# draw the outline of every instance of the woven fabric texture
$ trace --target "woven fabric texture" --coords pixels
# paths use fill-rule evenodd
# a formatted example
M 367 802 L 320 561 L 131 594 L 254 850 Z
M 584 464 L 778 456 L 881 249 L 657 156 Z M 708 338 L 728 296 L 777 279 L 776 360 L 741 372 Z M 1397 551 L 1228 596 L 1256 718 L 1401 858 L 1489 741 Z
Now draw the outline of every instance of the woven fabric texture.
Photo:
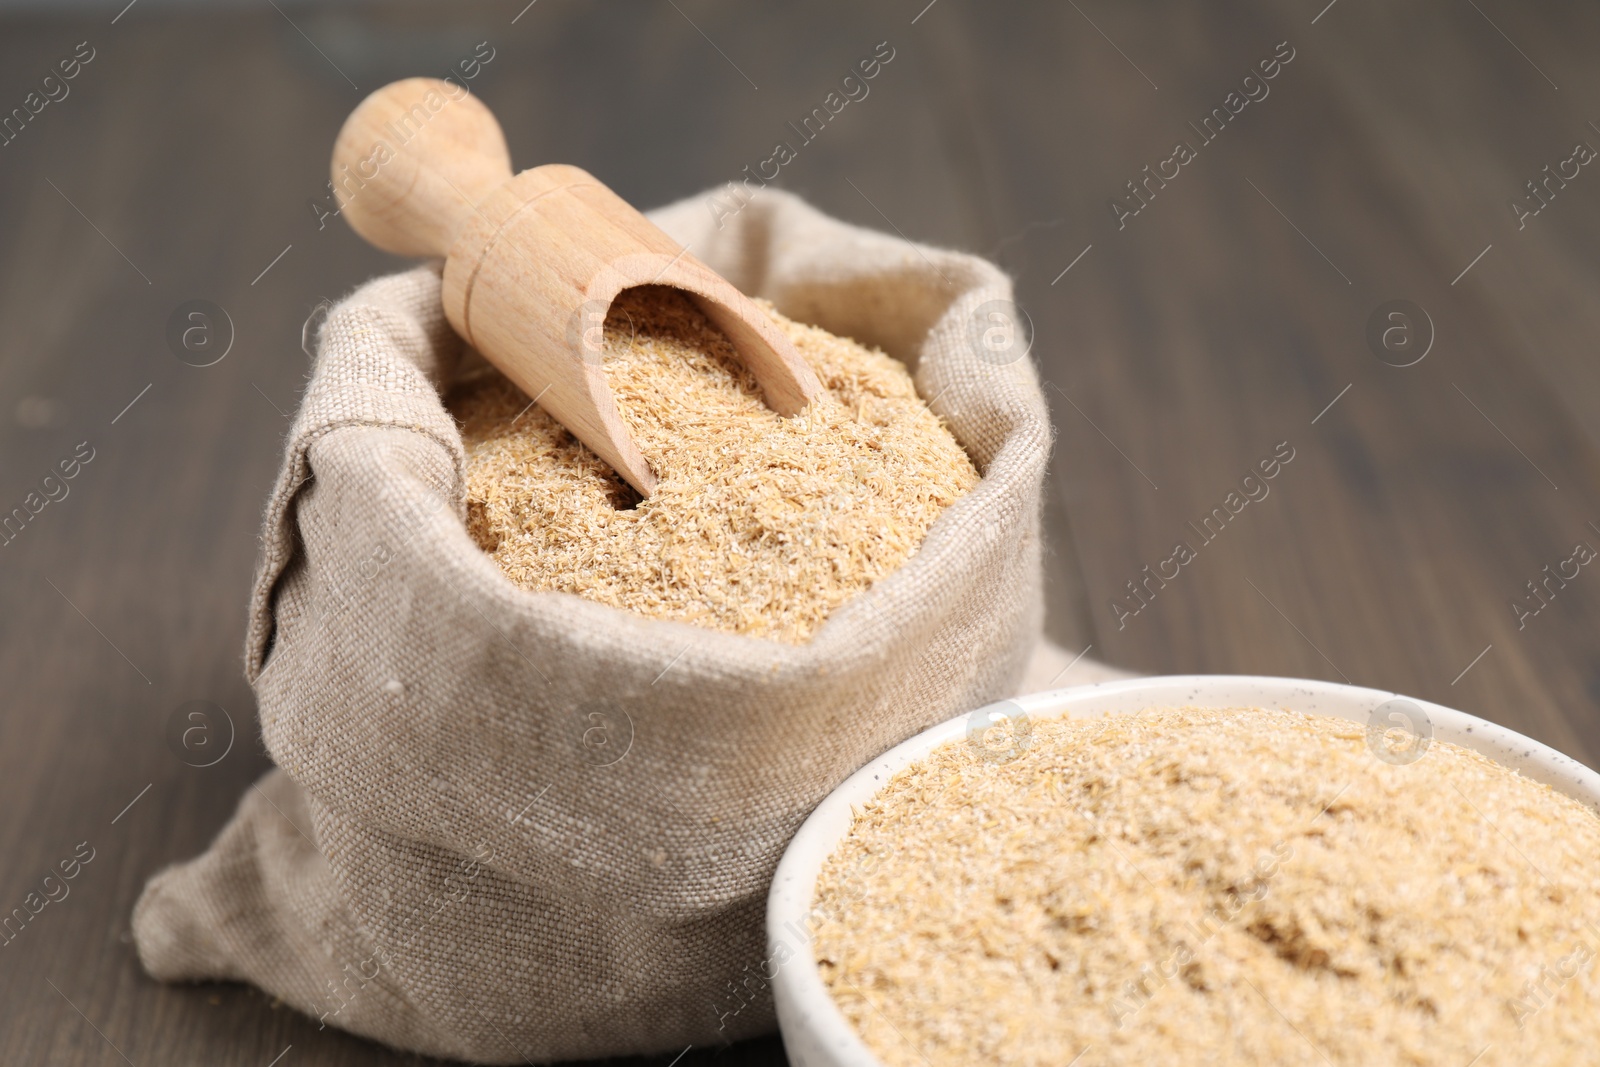
M 1010 301 L 1010 281 L 986 261 L 842 224 L 786 194 L 764 192 L 719 226 L 699 197 L 656 211 L 654 221 L 745 292 L 770 299 L 786 315 L 881 348 L 902 361 L 983 474 L 981 484 L 937 520 L 919 551 L 899 570 L 840 608 L 805 645 L 789 645 L 644 618 L 572 596 L 516 589 L 471 541 L 464 526 L 463 447 L 439 394 L 467 358 L 442 315 L 437 266 L 370 281 L 332 310 L 266 514 L 245 657 L 266 743 L 278 767 L 254 787 L 206 854 L 155 874 L 136 908 L 133 928 L 143 965 L 161 980 L 247 980 L 315 1018 L 403 1049 L 495 1064 L 673 1050 L 770 1031 L 771 997 L 733 983 L 762 957 L 764 898 L 781 850 L 815 804 L 855 769 L 901 740 L 957 713 L 1015 694 L 1041 631 L 1040 490 L 1051 443 L 1046 408 L 1030 361 L 998 359 L 981 339 L 995 301 Z

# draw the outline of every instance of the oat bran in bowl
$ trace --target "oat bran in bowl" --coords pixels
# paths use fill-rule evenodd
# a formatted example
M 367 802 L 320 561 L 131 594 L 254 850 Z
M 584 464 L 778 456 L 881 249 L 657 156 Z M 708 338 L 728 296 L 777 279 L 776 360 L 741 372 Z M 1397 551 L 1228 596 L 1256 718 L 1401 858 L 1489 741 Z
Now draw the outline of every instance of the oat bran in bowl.
M 1115 1065 L 1139 1063 L 1409 1064 L 1448 1067 L 1590 1062 L 1600 1034 L 1600 775 L 1507 729 L 1439 705 L 1341 684 L 1255 677 L 1196 676 L 1136 679 L 1027 697 L 952 720 L 905 742 L 858 772 L 818 806 L 787 850 L 770 891 L 765 976 L 771 981 L 789 1058 L 804 1067 L 958 1063 Z

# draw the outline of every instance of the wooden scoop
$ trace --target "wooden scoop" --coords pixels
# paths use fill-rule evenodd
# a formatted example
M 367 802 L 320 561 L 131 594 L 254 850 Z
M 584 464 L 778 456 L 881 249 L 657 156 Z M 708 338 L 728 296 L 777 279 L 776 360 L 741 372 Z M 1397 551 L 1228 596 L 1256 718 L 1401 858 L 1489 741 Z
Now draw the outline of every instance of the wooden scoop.
M 595 178 L 574 165 L 548 164 L 513 175 L 502 129 L 486 106 L 457 84 L 417 77 L 393 83 L 369 95 L 345 121 L 334 147 L 331 179 L 343 213 L 356 232 L 381 249 L 404 255 L 445 256 L 442 304 L 454 329 L 643 495 L 650 496 L 656 480 L 621 419 L 602 370 L 605 314 L 615 296 L 627 287 L 656 283 L 682 289 L 726 336 L 758 380 L 768 405 L 783 416 L 795 415 L 823 390 L 814 373 L 763 311 Z

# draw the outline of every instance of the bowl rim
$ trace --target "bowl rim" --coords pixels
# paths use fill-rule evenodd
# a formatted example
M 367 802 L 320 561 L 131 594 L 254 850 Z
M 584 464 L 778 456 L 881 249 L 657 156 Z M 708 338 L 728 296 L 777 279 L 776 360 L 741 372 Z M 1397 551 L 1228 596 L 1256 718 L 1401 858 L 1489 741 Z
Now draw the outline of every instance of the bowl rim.
M 771 984 L 786 1048 L 809 1067 L 882 1067 L 837 1006 L 818 972 L 809 932 L 815 883 L 822 867 L 854 823 L 853 808 L 876 796 L 896 772 L 977 726 L 992 724 L 995 716 L 1095 718 L 1161 706 L 1248 706 L 1275 707 L 1366 723 L 1370 731 L 1398 724 L 1393 715 L 1399 711 L 1415 735 L 1459 744 L 1600 811 L 1600 774 L 1573 758 L 1510 729 L 1447 706 L 1389 691 L 1319 680 L 1257 675 L 1167 675 L 1122 679 L 1025 695 L 978 708 L 929 728 L 900 743 L 856 771 L 820 802 L 790 841 L 776 869 L 767 900 L 764 976 Z M 1421 711 L 1420 725 L 1407 708 L 1380 710 L 1399 701 Z

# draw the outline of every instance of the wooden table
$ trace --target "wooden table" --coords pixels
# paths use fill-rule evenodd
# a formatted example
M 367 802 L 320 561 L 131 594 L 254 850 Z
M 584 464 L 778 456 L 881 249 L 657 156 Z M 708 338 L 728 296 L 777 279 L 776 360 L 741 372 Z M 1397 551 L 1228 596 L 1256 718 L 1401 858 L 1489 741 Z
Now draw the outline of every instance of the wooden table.
M 557 160 L 583 165 L 640 205 L 692 195 L 767 157 L 852 65 L 887 39 L 896 58 L 782 173 L 781 184 L 848 220 L 990 255 L 1016 276 L 1060 433 L 1048 507 L 1050 632 L 1066 647 L 1142 671 L 1258 672 L 1344 679 L 1438 700 L 1499 721 L 1593 763 L 1600 757 L 1600 577 L 1583 570 L 1539 599 L 1528 588 L 1600 538 L 1600 301 L 1600 169 L 1569 162 L 1576 141 L 1600 147 L 1599 11 L 1491 0 L 1390 10 L 1358 2 L 1218 3 L 1205 10 L 1086 1 L 1022 14 L 962 0 L 772 6 L 681 1 L 633 11 L 552 3 L 313 9 L 286 4 L 203 13 L 146 3 L 69 16 L 7 15 L 0 27 L 0 107 L 11 108 L 81 41 L 94 56 L 0 153 L 0 508 L 21 504 L 58 462 L 92 452 L 70 483 L 0 550 L 0 908 L 11 909 L 82 841 L 95 850 L 82 875 L 0 952 L 0 1063 L 376 1065 L 409 1059 L 331 1031 L 242 986 L 163 988 L 141 974 L 128 939 L 128 911 L 153 870 L 201 851 L 266 765 L 239 659 L 260 512 L 308 366 L 300 325 L 318 302 L 397 265 L 314 212 L 334 131 L 363 92 L 397 76 L 440 72 L 487 40 L 495 55 L 474 85 L 504 121 L 518 165 Z M 175 709 L 194 699 L 226 708 L 237 742 L 214 767 L 186 766 L 165 740 Z M 174 309 L 197 298 L 225 308 L 234 335 L 225 359 L 203 368 L 176 359 L 165 335 Z M 689 1054 L 682 1063 L 779 1061 L 775 1040 Z M 1274 450 L 1293 456 L 1270 481 L 1241 483 Z M 1180 542 L 1194 558 L 1147 585 Z M 1279 52 L 1271 81 L 1242 80 Z

